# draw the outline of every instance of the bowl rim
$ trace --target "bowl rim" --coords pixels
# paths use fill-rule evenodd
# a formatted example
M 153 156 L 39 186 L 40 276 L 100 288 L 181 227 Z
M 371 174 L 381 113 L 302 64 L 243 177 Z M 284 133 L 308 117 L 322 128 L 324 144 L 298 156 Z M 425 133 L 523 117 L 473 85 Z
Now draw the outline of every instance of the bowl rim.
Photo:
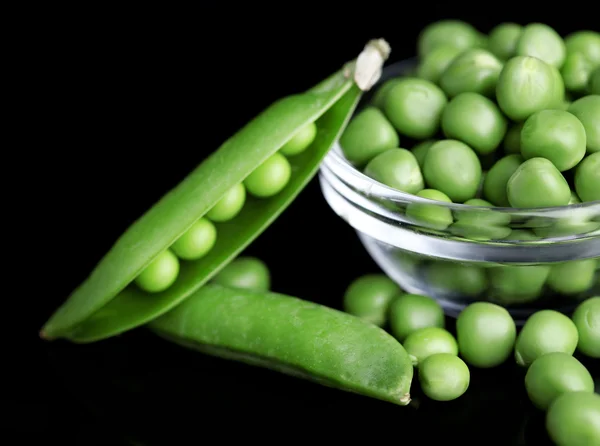
M 594 216 L 600 216 L 600 200 L 553 207 L 526 208 L 477 206 L 458 203 L 447 203 L 417 196 L 389 187 L 366 175 L 348 161 L 343 155 L 338 139 L 325 157 L 319 169 L 328 169 L 336 177 L 352 188 L 372 199 L 384 202 L 415 203 L 433 205 L 455 211 L 467 211 L 490 212 L 524 216 L 532 216 L 553 218 L 564 217 L 568 213 L 582 210 L 585 215 Z M 408 72 L 418 62 L 416 57 L 395 62 L 384 68 L 381 77 L 371 90 L 373 92 L 388 80 L 400 76 L 411 76 Z M 361 109 L 359 105 L 352 115 L 350 119 Z

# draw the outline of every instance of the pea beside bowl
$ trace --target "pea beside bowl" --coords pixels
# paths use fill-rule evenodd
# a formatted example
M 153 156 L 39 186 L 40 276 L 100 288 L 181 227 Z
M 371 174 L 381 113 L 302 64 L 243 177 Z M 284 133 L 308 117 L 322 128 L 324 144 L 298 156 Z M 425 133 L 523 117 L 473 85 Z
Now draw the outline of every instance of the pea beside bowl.
M 548 307 L 569 314 L 583 299 L 600 294 L 600 201 L 595 201 L 550 208 L 521 209 L 448 203 L 432 200 L 393 189 L 367 176 L 346 160 L 338 142 L 329 152 L 320 167 L 319 180 L 324 198 L 335 213 L 355 229 L 362 244 L 381 269 L 407 292 L 431 296 L 438 300 L 449 316 L 456 316 L 469 304 L 475 301 L 490 301 L 506 307 L 518 324 L 522 324 L 532 312 Z M 391 78 L 411 73 L 417 63 L 414 59 L 391 64 L 384 69 L 379 85 Z M 369 95 L 365 95 L 362 106 L 370 101 Z M 370 94 L 378 90 L 376 85 Z M 361 110 L 360 104 L 355 114 Z

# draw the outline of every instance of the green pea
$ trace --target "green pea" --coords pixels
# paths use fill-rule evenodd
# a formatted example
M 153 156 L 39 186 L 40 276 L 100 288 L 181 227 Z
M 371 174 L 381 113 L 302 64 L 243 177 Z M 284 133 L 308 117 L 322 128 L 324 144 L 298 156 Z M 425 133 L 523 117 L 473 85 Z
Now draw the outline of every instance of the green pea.
M 260 198 L 265 198 L 273 196 L 280 192 L 289 182 L 291 175 L 291 167 L 289 162 L 281 153 L 276 153 L 272 155 L 245 178 L 244 184 L 248 192 L 253 195 Z
M 564 295 L 583 293 L 592 287 L 595 279 L 596 259 L 586 259 L 584 260 L 575 260 L 553 265 L 546 284 L 553 290 Z
M 420 167 L 423 168 L 425 158 L 428 152 L 430 147 L 439 140 L 433 139 L 422 141 L 414 146 L 411 150 L 417 161 Z
M 185 260 L 196 260 L 206 255 L 215 245 L 217 238 L 217 230 L 212 222 L 205 218 L 200 218 L 183 234 L 171 245 L 171 249 L 176 256 Z
M 564 177 L 551 161 L 544 158 L 537 157 L 525 161 L 518 167 L 510 178 L 507 183 L 507 197 L 509 202 L 512 207 L 521 208 L 540 208 L 567 205 L 571 197 L 571 193 L 569 185 Z
M 155 293 L 163 291 L 170 287 L 175 281 L 179 273 L 180 267 L 179 261 L 176 255 L 168 249 L 158 255 L 134 280 L 135 284 L 143 290 L 150 293 Z
M 508 22 L 510 23 L 501 23 L 492 29 L 489 34 L 489 42 L 488 49 L 501 60 L 506 60 L 515 55 L 517 42 L 523 30 L 522 26 L 518 24 Z
M 591 74 L 589 79 L 588 88 L 589 93 L 595 95 L 600 95 L 600 66 L 594 70 Z
M 432 298 L 427 296 L 414 294 L 403 294 L 391 303 L 389 316 L 390 328 L 393 335 L 401 342 L 409 335 L 419 329 L 429 327 L 434 327 L 445 328 L 444 312 L 439 303 Z
M 576 93 L 582 93 L 586 91 L 593 66 L 585 56 L 583 53 L 569 53 L 566 58 L 565 62 L 561 69 L 561 74 L 563 78 L 565 86 L 569 91 Z
M 420 78 L 428 80 L 435 83 L 438 83 L 443 73 L 454 59 L 456 57 L 464 50 L 451 45 L 439 45 L 425 55 L 418 65 L 416 74 Z
M 397 83 L 402 79 L 400 78 L 393 78 L 384 82 L 378 87 L 373 96 L 371 100 L 371 105 L 380 109 L 383 109 L 383 105 L 390 89 Z
M 261 260 L 254 257 L 246 256 L 236 258 L 213 277 L 212 282 L 222 286 L 234 289 L 245 289 L 255 291 L 269 291 L 271 284 L 270 271 L 265 263 Z
M 571 355 L 561 352 L 552 352 L 539 357 L 532 363 L 527 371 L 525 378 L 525 387 L 530 400 L 538 409 L 546 411 L 554 400 L 562 394 L 569 392 L 594 392 L 594 382 L 590 373 L 582 363 Z
M 477 93 L 466 92 L 458 95 L 449 101 L 442 114 L 441 123 L 442 130 L 447 138 L 460 140 L 482 155 L 490 154 L 500 145 L 507 131 L 507 121 L 498 107 L 493 101 Z
M 431 146 L 425 158 L 423 169 L 423 174 L 425 181 L 429 188 L 436 189 L 444 193 L 455 203 L 461 203 L 476 196 L 482 173 L 481 163 L 474 151 L 465 143 L 455 140 L 448 139 L 437 142 Z
M 487 302 L 476 302 L 467 306 L 459 315 L 456 322 L 457 337 L 460 355 L 470 365 L 481 368 L 488 368 L 500 365 L 510 357 L 513 349 L 516 337 L 516 325 L 508 311 L 499 305 Z
M 586 131 L 580 120 L 572 114 L 566 111 L 554 110 L 543 110 L 533 113 L 525 122 L 521 134 L 521 153 L 526 160 L 537 157 L 545 158 L 551 161 L 558 170 L 562 172 L 570 169 L 577 165 L 584 157 L 586 152 Z
M 504 150 L 506 154 L 520 154 L 520 135 L 524 122 L 514 123 L 510 125 L 505 136 L 503 144 Z
M 529 230 L 523 229 L 513 229 L 510 235 L 503 240 L 510 240 L 531 241 L 535 241 L 539 240 L 539 237 Z
M 471 48 L 478 44 L 479 40 L 479 32 L 471 25 L 463 21 L 450 19 L 433 22 L 425 27 L 418 36 L 417 49 L 419 57 L 425 56 L 438 46 L 449 45 L 459 49 L 466 49 Z
M 600 152 L 596 152 L 585 157 L 575 170 L 575 175 L 574 179 L 575 187 L 578 197 L 584 202 L 588 202 L 600 200 Z
M 390 89 L 384 104 L 384 111 L 389 120 L 398 132 L 411 138 L 420 139 L 432 138 L 439 129 L 442 112 L 447 103 L 447 99 L 442 90 L 435 84 L 424 79 L 412 78 L 403 78 Z
M 306 125 L 297 132 L 288 142 L 283 145 L 279 151 L 286 156 L 292 156 L 297 155 L 305 151 L 312 143 L 315 139 L 317 134 L 317 127 L 315 123 L 311 122 Z
M 242 183 L 238 183 L 229 189 L 215 205 L 207 212 L 206 217 L 215 222 L 224 222 L 233 219 L 241 210 L 245 204 L 246 196 L 246 189 Z
M 588 95 L 576 100 L 569 106 L 568 111 L 577 117 L 582 123 L 585 129 L 587 149 L 589 153 L 600 152 L 600 94 L 595 95 Z
M 420 365 L 418 369 L 418 376 L 420 384 L 424 394 L 429 398 L 436 401 L 450 401 L 458 398 L 466 392 L 470 383 L 470 372 L 468 367 L 464 361 L 454 354 L 446 353 L 438 353 L 427 357 Z
M 430 265 L 427 274 L 427 279 L 432 286 L 444 292 L 450 292 L 469 297 L 476 297 L 485 291 L 488 286 L 488 280 L 483 269 L 470 265 L 464 265 L 459 263 L 443 261 L 444 262 L 436 261 Z
M 545 24 L 537 23 L 531 23 L 524 27 L 516 45 L 516 54 L 522 56 L 528 56 L 537 58 L 557 68 L 561 68 L 564 62 L 567 52 L 564 40 L 555 30 Z
M 573 313 L 572 319 L 578 329 L 579 339 L 577 349 L 586 356 L 593 358 L 600 358 L 600 296 L 591 297 L 580 303 Z
M 543 294 L 543 288 L 550 273 L 551 267 L 545 265 L 517 266 L 503 265 L 497 267 L 491 268 L 489 272 L 489 278 L 493 296 L 500 302 L 506 305 L 527 303 L 537 299 Z
M 413 362 L 413 365 L 417 366 L 423 362 L 426 358 L 434 354 L 445 353 L 458 355 L 458 345 L 456 340 L 453 335 L 444 328 L 436 327 L 427 327 L 418 330 L 412 333 L 406 338 L 402 344 Z
M 578 332 L 576 327 L 569 317 L 554 310 L 547 309 L 538 311 L 530 316 L 525 323 L 517 337 L 515 345 L 515 359 L 518 365 L 528 367 L 539 357 L 546 354 L 554 352 L 561 352 L 572 355 L 576 349 L 578 341 Z
M 506 116 L 515 121 L 523 121 L 535 112 L 549 108 L 561 102 L 563 98 L 560 89 L 561 84 L 560 73 L 556 76 L 556 70 L 542 60 L 528 56 L 514 56 L 505 63 L 498 79 L 496 91 L 496 98 L 499 106 Z
M 588 446 L 600 444 L 600 395 L 588 392 L 567 392 L 556 398 L 548 410 L 546 416 L 546 429 L 549 436 L 556 446 Z
M 456 211 L 456 221 L 450 228 L 451 232 L 456 235 L 475 240 L 500 240 L 510 235 L 511 229 L 507 226 L 510 224 L 511 218 L 509 214 L 499 212 L 483 210 L 471 210 L 464 211 Z M 494 207 L 491 203 L 481 199 L 474 198 L 469 200 L 465 201 L 464 205 L 482 207 Z
M 443 91 L 450 97 L 466 92 L 473 92 L 489 97 L 493 97 L 503 65 L 501 61 L 489 51 L 479 48 L 473 48 L 462 53 L 455 58 L 449 65 L 440 78 L 440 85 Z
M 510 207 L 507 195 L 507 183 L 513 174 L 524 161 L 523 156 L 516 154 L 511 154 L 500 159 L 491 167 L 486 176 L 483 185 L 483 194 L 486 199 L 496 206 L 505 207 Z
M 564 40 L 567 52 L 572 54 L 575 53 L 582 53 L 586 58 L 595 67 L 600 66 L 600 33 L 588 30 L 580 30 L 567 35 Z
M 356 279 L 349 285 L 345 292 L 343 302 L 344 311 L 378 326 L 382 326 L 386 323 L 389 308 L 393 299 L 402 293 L 401 290 L 396 283 L 384 274 L 367 274 Z
M 384 115 L 379 109 L 372 107 L 367 107 L 352 118 L 350 122 L 340 138 L 340 145 L 345 157 L 351 162 L 357 165 L 363 165 L 379 154 L 387 150 L 398 147 L 400 139 L 394 128 Z
M 365 174 L 378 181 L 388 186 L 407 193 L 414 194 L 423 189 L 424 183 L 421 170 L 415 157 L 409 150 L 397 148 L 388 150 L 374 157 L 367 165 L 365 169 Z
M 442 231 L 452 224 L 453 218 L 451 210 L 441 205 L 432 204 L 410 203 L 406 209 L 406 216 L 414 220 L 416 223 L 429 228 Z M 442 192 L 432 189 L 424 189 L 415 194 L 419 197 L 447 203 L 451 203 L 450 198 Z

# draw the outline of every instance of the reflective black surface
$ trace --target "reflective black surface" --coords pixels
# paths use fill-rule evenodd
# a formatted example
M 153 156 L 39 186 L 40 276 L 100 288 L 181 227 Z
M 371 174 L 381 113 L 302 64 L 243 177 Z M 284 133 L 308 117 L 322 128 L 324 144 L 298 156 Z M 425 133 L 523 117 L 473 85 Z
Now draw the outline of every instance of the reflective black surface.
M 485 31 L 502 20 L 545 21 L 563 32 L 593 25 L 593 15 L 574 14 L 571 26 L 556 18 L 534 14 L 526 17 L 495 11 L 486 18 L 470 7 L 461 12 L 456 5 L 418 4 L 401 27 L 398 13 L 382 14 L 345 6 L 328 14 L 321 8 L 305 5 L 291 13 L 255 5 L 210 7 L 203 11 L 110 11 L 101 19 L 98 11 L 75 23 L 56 26 L 37 41 L 44 62 L 39 70 L 53 80 L 41 81 L 45 99 L 39 105 L 50 125 L 36 154 L 40 184 L 37 207 L 25 191 L 22 196 L 33 208 L 45 267 L 31 281 L 40 291 L 17 294 L 22 309 L 8 317 L 22 333 L 5 363 L 11 374 L 7 383 L 8 430 L 19 432 L 19 445 L 33 438 L 64 445 L 181 445 L 253 440 L 280 443 L 306 436 L 311 441 L 433 442 L 490 445 L 548 444 L 541 414 L 531 408 L 523 388 L 523 372 L 512 363 L 486 372 L 473 369 L 469 392 L 452 403 L 436 403 L 422 396 L 415 381 L 413 407 L 400 407 L 308 383 L 276 373 L 191 352 L 169 344 L 141 329 L 92 345 L 74 345 L 64 342 L 44 343 L 35 337 L 43 322 L 88 273 L 126 227 L 232 133 L 278 97 L 309 87 L 356 55 L 369 38 L 383 36 L 392 43 L 392 61 L 413 56 L 416 35 L 428 21 L 456 16 L 472 22 Z M 271 268 L 274 290 L 339 308 L 345 287 L 358 275 L 378 271 L 351 229 L 326 206 L 315 179 L 292 205 L 245 253 L 261 257 Z M 587 362 L 593 374 L 600 376 L 598 365 Z

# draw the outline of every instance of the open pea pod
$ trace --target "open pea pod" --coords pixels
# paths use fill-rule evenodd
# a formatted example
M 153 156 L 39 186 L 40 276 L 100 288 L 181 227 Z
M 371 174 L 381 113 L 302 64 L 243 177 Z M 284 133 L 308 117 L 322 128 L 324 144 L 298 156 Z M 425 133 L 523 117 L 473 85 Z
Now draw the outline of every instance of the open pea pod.
M 230 138 L 125 231 L 86 279 L 53 314 L 41 330 L 40 336 L 48 340 L 63 338 L 82 343 L 101 340 L 145 324 L 175 307 L 203 285 L 256 238 L 291 202 L 315 174 L 321 161 L 345 127 L 363 92 L 369 89 L 380 77 L 383 64 L 389 55 L 390 48 L 382 39 L 368 42 L 359 57 L 304 93 L 288 96 L 275 102 Z M 148 293 L 136 287 L 132 282 L 155 258 L 167 249 L 214 206 L 232 186 L 240 183 L 310 122 L 315 122 L 318 130 L 315 139 L 304 153 L 290 158 L 291 174 L 288 184 L 274 197 L 262 199 L 249 197 L 240 213 L 230 221 L 216 224 L 218 236 L 216 244 L 207 255 L 195 261 L 182 261 L 177 279 L 168 289 L 157 293 Z

